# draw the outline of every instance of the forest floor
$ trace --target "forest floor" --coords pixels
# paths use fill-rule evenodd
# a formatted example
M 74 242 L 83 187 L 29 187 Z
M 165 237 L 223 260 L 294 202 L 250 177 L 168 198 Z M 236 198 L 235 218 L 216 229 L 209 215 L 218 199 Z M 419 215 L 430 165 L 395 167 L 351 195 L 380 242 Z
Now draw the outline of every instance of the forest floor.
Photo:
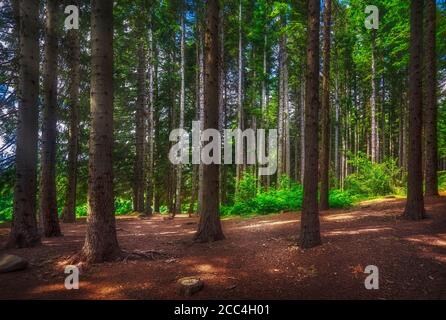
M 180 277 L 199 276 L 205 283 L 203 290 L 193 295 L 191 299 L 432 299 L 446 299 L 446 196 L 425 200 L 429 218 L 419 223 L 398 219 L 404 208 L 404 200 L 394 199 L 367 202 L 348 210 L 333 210 L 321 213 L 321 229 L 323 245 L 309 250 L 301 250 L 297 245 L 300 217 L 299 213 L 286 213 L 248 218 L 229 218 L 222 221 L 226 240 L 208 244 L 198 244 L 191 241 L 198 219 L 179 216 L 172 220 L 165 220 L 163 216 L 156 216 L 150 219 L 140 219 L 136 217 L 119 217 L 117 223 L 119 242 L 124 250 L 154 250 L 165 253 L 154 260 L 125 261 L 95 265 L 81 272 L 79 290 L 66 290 L 64 286 L 64 260 L 82 247 L 86 225 L 82 220 L 73 225 L 62 224 L 63 238 L 43 239 L 43 245 L 37 248 L 1 251 L 19 255 L 29 260 L 31 264 L 27 270 L 6 274 L 0 274 L 0 299 L 184 299 L 176 293 L 176 282 Z M 367 275 L 363 271 L 367 265 L 376 265 L 379 269 L 379 290 L 367 290 L 363 284 Z M 0 226 L 0 245 L 5 243 L 10 228 L 5 224 Z

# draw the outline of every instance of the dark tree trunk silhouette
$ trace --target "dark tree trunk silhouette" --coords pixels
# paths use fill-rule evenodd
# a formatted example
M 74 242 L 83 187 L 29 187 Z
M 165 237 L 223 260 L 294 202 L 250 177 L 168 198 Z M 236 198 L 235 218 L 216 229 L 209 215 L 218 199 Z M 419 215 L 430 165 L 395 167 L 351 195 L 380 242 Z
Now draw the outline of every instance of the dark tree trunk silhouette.
M 329 175 L 330 153 L 330 48 L 331 36 L 330 38 L 331 20 L 331 0 L 325 0 L 324 17 L 323 42 L 323 82 L 321 108 L 321 141 L 320 164 L 320 210 L 329 210 Z
M 60 228 L 58 218 L 56 191 L 56 147 L 57 125 L 57 65 L 58 43 L 57 27 L 58 19 L 58 0 L 47 0 L 46 13 L 45 46 L 45 57 L 44 68 L 43 91 L 44 97 L 42 135 L 41 166 L 40 215 L 45 237 L 50 237 L 61 236 Z
M 218 113 L 219 91 L 219 70 L 220 66 L 219 55 L 219 27 L 219 0 L 208 0 L 206 10 L 205 54 L 205 77 L 204 96 L 205 100 L 204 107 L 204 129 L 212 128 L 218 130 L 218 122 L 219 118 Z M 202 198 L 200 204 L 200 218 L 197 232 L 194 239 L 199 242 L 206 242 L 224 239 L 219 213 L 219 164 L 211 164 L 207 165 L 203 164 L 203 187 Z
M 407 201 L 404 213 L 404 217 L 413 220 L 420 220 L 425 217 L 424 200 L 423 196 L 422 153 L 422 39 L 423 29 L 422 25 L 423 19 L 423 0 L 413 0 L 411 3 L 411 19 L 410 46 L 409 77 L 409 127 L 408 178 L 408 190 Z
M 91 128 L 90 137 L 88 198 L 89 212 L 87 229 L 85 242 L 81 254 L 81 260 L 94 263 L 117 259 L 120 254 L 116 233 L 116 225 L 114 213 L 113 174 L 112 158 L 113 132 L 113 2 L 106 0 L 91 0 L 91 22 L 92 28 L 91 41 L 92 45 L 91 76 Z
M 308 31 L 307 54 L 305 118 L 305 158 L 304 191 L 301 219 L 300 238 L 300 244 L 302 248 L 310 248 L 321 244 L 320 231 L 320 227 L 318 207 L 318 149 L 318 127 L 319 105 L 319 30 L 320 8 L 319 0 L 308 0 Z
M 67 188 L 65 198 L 65 206 L 62 215 L 63 222 L 68 223 L 75 222 L 76 196 L 77 179 L 78 155 L 79 127 L 79 96 L 80 74 L 80 47 L 79 30 L 73 29 L 68 31 L 67 37 L 68 51 L 68 67 L 70 72 L 69 87 L 69 116 L 70 114 L 68 157 L 68 177 Z M 79 7 L 79 0 L 71 2 L 75 5 Z
M 426 80 L 425 87 L 426 92 L 424 128 L 425 132 L 425 192 L 426 196 L 438 196 L 438 178 L 437 174 L 438 166 L 437 125 L 437 97 L 436 93 L 437 85 L 437 79 L 436 74 L 437 70 L 436 55 L 436 4 L 435 0 L 426 0 L 426 20 L 425 59 Z
M 19 248 L 30 247 L 40 244 L 40 238 L 37 227 L 36 212 L 37 170 L 38 111 L 39 73 L 39 40 L 38 36 L 39 28 L 38 18 L 39 14 L 39 5 L 37 1 L 19 0 L 19 19 L 20 23 L 19 34 L 20 51 L 19 60 L 20 69 L 19 88 L 18 125 L 17 130 L 15 167 L 16 167 L 12 224 L 7 246 Z

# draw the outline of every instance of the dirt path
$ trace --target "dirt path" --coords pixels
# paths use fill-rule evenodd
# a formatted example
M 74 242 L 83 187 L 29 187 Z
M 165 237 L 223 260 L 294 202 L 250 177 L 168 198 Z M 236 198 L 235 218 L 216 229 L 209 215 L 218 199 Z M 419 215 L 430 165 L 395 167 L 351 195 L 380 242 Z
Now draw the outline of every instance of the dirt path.
M 28 270 L 9 274 L 0 274 L 0 299 L 54 298 L 59 299 L 181 299 L 176 293 L 176 280 L 182 276 L 198 275 L 205 281 L 205 288 L 191 298 L 196 299 L 308 299 L 312 298 L 331 299 L 446 299 L 446 197 L 426 200 L 427 211 L 430 218 L 421 222 L 410 222 L 397 219 L 404 206 L 404 201 L 392 199 L 383 202 L 366 204 L 349 210 L 324 212 L 321 216 L 323 246 L 303 251 L 296 244 L 299 226 L 299 213 L 287 213 L 247 219 L 236 218 L 223 221 L 226 240 L 210 244 L 193 244 L 191 239 L 196 227 L 196 218 L 179 217 L 174 220 L 165 220 L 159 215 L 147 221 L 132 217 L 118 218 L 118 234 L 121 247 L 127 250 L 156 250 L 165 252 L 167 257 L 154 261 L 133 261 L 110 263 L 94 266 L 81 274 L 80 290 L 65 290 L 64 285 L 63 260 L 82 246 L 86 222 L 62 226 L 64 237 L 59 239 L 44 239 L 43 246 L 31 249 L 0 251 L 20 255 L 30 260 L 32 264 Z M 376 265 L 380 270 L 380 290 L 365 290 L 364 280 L 367 275 L 362 272 L 366 265 Z M 5 243 L 9 228 L 0 225 L 0 245 Z

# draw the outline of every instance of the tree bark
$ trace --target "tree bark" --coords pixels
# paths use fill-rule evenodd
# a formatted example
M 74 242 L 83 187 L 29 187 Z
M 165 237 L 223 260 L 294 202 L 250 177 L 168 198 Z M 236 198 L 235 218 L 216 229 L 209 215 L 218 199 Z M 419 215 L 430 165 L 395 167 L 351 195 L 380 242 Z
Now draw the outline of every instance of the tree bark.
M 423 16 L 423 0 L 413 0 L 411 3 L 411 21 L 410 44 L 409 79 L 409 142 L 408 165 L 408 190 L 407 201 L 404 213 L 404 217 L 411 220 L 420 220 L 425 217 L 424 200 L 423 196 L 422 153 L 422 57 L 422 38 L 423 30 L 422 26 Z
M 19 0 L 20 23 L 19 34 L 20 53 L 19 62 L 20 67 L 18 120 L 15 164 L 16 170 L 15 177 L 13 218 L 7 246 L 11 248 L 19 248 L 32 247 L 40 244 L 40 238 L 37 227 L 36 212 L 37 174 L 37 151 L 38 129 L 38 103 L 39 81 L 39 25 L 38 21 L 39 15 L 39 5 L 37 1 Z
M 134 167 L 134 205 L 135 203 L 134 211 L 142 213 L 144 212 L 145 178 L 146 178 L 145 169 L 146 150 L 145 145 L 147 129 L 146 124 L 145 110 L 147 103 L 145 73 L 147 63 L 146 58 L 146 52 L 144 46 L 144 42 L 142 34 L 142 26 L 139 26 L 137 32 L 139 37 L 138 46 L 137 89 L 137 95 L 135 120 L 136 124 L 135 136 L 136 152 Z
M 219 93 L 219 131 L 222 137 L 224 136 L 224 131 L 226 124 L 226 107 L 225 86 L 226 88 L 225 79 L 225 39 L 224 35 L 225 29 L 224 3 L 219 13 L 219 40 L 220 58 L 219 81 L 220 86 Z M 226 182 L 226 166 L 221 164 L 220 169 L 220 196 L 219 203 L 225 203 L 226 199 L 226 193 L 227 189 Z
M 152 215 L 153 212 L 152 205 L 154 194 L 154 179 L 153 175 L 154 159 L 154 145 L 155 131 L 154 112 L 155 114 L 154 105 L 154 64 L 153 41 L 152 21 L 150 15 L 150 20 L 148 34 L 148 104 L 148 112 L 147 127 L 148 131 L 147 144 L 147 159 L 146 196 L 145 215 Z
M 243 106 L 244 102 L 243 85 L 243 73 L 244 69 L 243 60 L 243 36 L 242 19 L 243 15 L 242 12 L 242 0 L 239 0 L 239 23 L 238 36 L 239 40 L 238 47 L 238 91 L 237 100 L 238 106 L 237 115 L 238 127 L 240 130 L 244 130 L 244 113 Z M 238 193 L 240 180 L 243 178 L 244 164 L 236 164 L 236 193 Z M 243 162 L 245 157 L 244 155 L 244 151 L 242 151 L 243 157 L 242 155 Z
M 86 236 L 80 259 L 93 263 L 113 260 L 120 256 L 121 252 L 118 243 L 116 233 L 116 225 L 114 211 L 112 148 L 114 139 L 113 134 L 113 11 L 113 2 L 106 0 L 91 0 L 91 24 L 92 28 L 91 39 L 92 46 L 91 75 L 91 124 L 89 162 L 88 197 L 89 212 Z
M 318 135 L 319 99 L 319 32 L 320 4 L 319 0 L 308 0 L 308 31 L 307 54 L 306 87 L 305 120 L 305 161 L 304 192 L 301 218 L 300 239 L 300 246 L 303 248 L 310 248 L 321 244 L 319 215 L 318 208 L 318 154 L 319 150 L 318 146 L 319 142 Z
M 323 42 L 323 75 L 322 80 L 323 82 L 321 108 L 321 141 L 320 164 L 320 210 L 329 210 L 329 175 L 330 153 L 330 57 L 331 39 L 330 35 L 331 23 L 331 0 L 325 0 L 324 17 Z
M 374 163 L 378 162 L 379 155 L 378 154 L 377 134 L 376 113 L 376 97 L 377 93 L 376 86 L 376 48 L 375 50 L 376 42 L 376 34 L 374 29 L 372 32 L 372 67 L 371 80 L 372 92 L 370 100 L 371 112 L 371 158 Z
M 186 33 L 185 27 L 184 14 L 182 11 L 180 20 L 181 30 L 180 50 L 181 52 L 180 75 L 181 88 L 180 89 L 179 127 L 179 129 L 183 129 L 184 127 L 185 98 L 185 31 Z M 176 185 L 175 208 L 173 214 L 181 213 L 181 198 L 182 176 L 182 165 L 178 164 L 176 168 L 177 173 L 176 178 Z
M 204 95 L 205 99 L 204 120 L 204 129 L 214 128 L 218 130 L 219 70 L 220 66 L 219 55 L 219 27 L 219 0 L 208 0 L 206 10 L 205 54 L 205 80 Z M 219 212 L 219 164 L 211 164 L 207 165 L 203 164 L 203 191 L 202 200 L 200 208 L 200 218 L 197 232 L 194 237 L 195 241 L 202 242 L 208 242 L 224 239 Z
M 62 215 L 63 222 L 67 223 L 71 223 L 75 222 L 76 216 L 76 198 L 77 178 L 78 156 L 79 126 L 79 96 L 80 74 L 80 47 L 79 30 L 73 29 L 68 31 L 67 37 L 68 49 L 68 67 L 70 71 L 69 88 L 68 86 L 69 96 L 69 109 L 70 115 L 68 157 L 68 177 L 67 188 L 65 198 L 65 206 Z M 79 7 L 79 0 L 77 0 L 72 3 Z
M 436 4 L 435 0 L 426 0 L 426 15 L 426 26 L 425 53 L 424 55 L 425 59 L 426 81 L 425 85 L 426 95 L 424 127 L 425 137 L 425 196 L 438 196 L 438 178 L 437 174 L 438 168 L 437 124 L 437 96 L 436 92 L 437 84 L 436 42 Z
M 58 219 L 56 189 L 56 147 L 57 125 L 57 66 L 58 44 L 57 24 L 58 22 L 58 0 L 47 0 L 46 13 L 45 44 L 45 57 L 44 68 L 43 91 L 44 96 L 43 111 L 42 139 L 41 156 L 41 176 L 40 213 L 43 230 L 46 237 L 54 237 L 61 236 L 61 233 Z

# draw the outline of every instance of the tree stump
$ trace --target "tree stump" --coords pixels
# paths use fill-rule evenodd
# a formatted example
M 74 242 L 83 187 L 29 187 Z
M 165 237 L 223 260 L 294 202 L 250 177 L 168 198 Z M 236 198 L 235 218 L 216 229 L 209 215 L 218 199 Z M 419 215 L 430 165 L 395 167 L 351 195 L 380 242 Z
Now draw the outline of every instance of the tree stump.
M 177 291 L 179 295 L 186 296 L 190 296 L 199 291 L 203 288 L 204 284 L 202 280 L 200 278 L 196 277 L 184 277 L 186 278 L 182 278 L 177 281 Z

